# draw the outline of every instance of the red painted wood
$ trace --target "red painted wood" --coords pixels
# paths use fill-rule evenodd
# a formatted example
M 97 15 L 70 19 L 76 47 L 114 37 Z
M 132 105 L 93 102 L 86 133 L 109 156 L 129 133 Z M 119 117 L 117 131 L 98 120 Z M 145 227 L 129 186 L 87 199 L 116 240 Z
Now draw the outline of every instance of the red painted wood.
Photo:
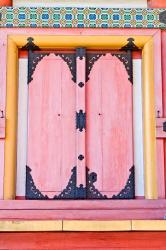
M 71 169 L 76 165 L 75 152 L 76 148 L 75 141 L 75 104 L 76 100 L 75 93 L 75 85 L 71 79 L 72 76 L 67 64 L 58 56 L 51 54 L 47 57 L 43 58 L 43 60 L 39 62 L 33 75 L 33 79 L 29 86 L 29 111 L 28 134 L 28 159 L 27 164 L 32 170 L 31 174 L 38 189 L 43 193 L 51 197 L 61 192 L 66 186 L 71 175 Z
M 53 250 L 51 249 L 62 250 L 73 250 L 80 249 L 78 250 L 91 249 L 105 250 L 110 249 L 121 249 L 125 250 L 132 249 L 149 249 L 154 250 L 161 249 L 165 250 L 166 240 L 166 232 L 53 232 L 33 233 L 27 232 L 29 233 L 1 233 L 0 238 L 0 249 L 25 250 L 29 249 L 33 250 L 42 249 Z
M 0 2 L 0 6 L 12 6 L 12 0 L 1 0 Z
M 84 113 L 86 112 L 85 107 L 85 83 L 86 65 L 86 61 L 85 57 L 81 58 L 78 56 L 76 59 L 76 85 L 77 83 L 76 90 L 76 111 L 79 113 L 81 109 Z M 83 129 L 82 133 L 78 128 L 76 132 L 77 140 L 77 156 L 76 154 L 77 160 L 77 187 L 79 187 L 81 185 L 86 186 L 86 164 L 85 145 L 85 129 Z M 78 159 L 79 155 L 83 155 L 84 159 L 80 160 Z M 82 82 L 84 85 L 84 87 L 79 87 L 79 83 Z
M 166 8 L 166 1 L 164 0 L 149 0 L 148 3 L 148 7 L 151 8 Z
M 87 96 L 86 100 L 87 104 L 87 143 L 86 141 L 87 149 L 87 165 L 89 169 L 97 174 L 97 181 L 94 186 L 109 197 L 120 192 L 124 187 L 130 174 L 129 170 L 133 165 L 132 125 L 132 85 L 128 78 L 128 74 L 122 62 L 116 57 L 106 53 L 106 56 L 102 56 L 94 65 L 90 74 L 90 80 L 88 81 L 86 86 L 87 90 Z

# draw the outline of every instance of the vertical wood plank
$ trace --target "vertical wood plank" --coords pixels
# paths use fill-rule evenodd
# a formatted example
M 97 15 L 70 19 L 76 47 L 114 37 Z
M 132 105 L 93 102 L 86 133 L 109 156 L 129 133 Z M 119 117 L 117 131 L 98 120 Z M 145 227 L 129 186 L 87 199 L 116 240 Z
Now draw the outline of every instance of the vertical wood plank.
M 154 74 L 154 46 L 152 38 L 150 41 L 146 43 L 143 49 L 143 89 L 142 87 L 144 101 L 143 104 L 144 110 L 143 114 L 144 130 L 144 162 L 145 184 L 145 198 L 148 199 L 157 199 L 158 194 L 157 193 L 157 180 L 156 157 L 156 145 L 155 122 L 155 107 Z
M 6 37 L 5 37 L 2 35 L 0 30 L 0 38 L 1 36 L 0 45 L 0 56 L 1 54 L 0 61 L 0 110 L 2 110 L 4 114 L 4 116 L 6 116 L 5 112 L 6 98 L 6 65 L 7 59 L 6 55 L 7 49 L 7 44 Z M 5 141 L 3 137 L 1 140 L 0 138 L 0 199 L 3 199 L 3 186 L 4 168 L 4 149 Z M 3 130 L 3 135 L 5 131 L 5 127 Z
M 76 112 L 79 113 L 81 112 L 86 113 L 85 105 L 85 71 L 86 67 L 85 62 L 86 64 L 85 53 L 85 49 L 83 48 L 78 48 L 76 54 L 77 52 L 76 63 L 76 85 L 77 83 L 76 90 Z M 77 187 L 80 187 L 80 185 L 86 186 L 86 168 L 85 164 L 86 160 L 85 149 L 85 129 L 83 128 L 81 132 L 80 129 L 77 129 L 77 148 L 76 152 L 77 162 Z M 83 156 L 84 158 L 82 159 L 78 156 Z M 83 84 L 84 86 L 80 87 L 80 84 Z M 83 55 L 81 55 L 81 53 L 83 50 Z

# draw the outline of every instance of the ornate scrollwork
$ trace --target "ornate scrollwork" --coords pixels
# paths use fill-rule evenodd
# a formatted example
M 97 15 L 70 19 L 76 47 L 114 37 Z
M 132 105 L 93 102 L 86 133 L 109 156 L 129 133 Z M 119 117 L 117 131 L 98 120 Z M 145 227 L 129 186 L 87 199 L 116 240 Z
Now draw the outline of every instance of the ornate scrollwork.
M 67 64 L 69 68 L 72 75 L 72 79 L 75 83 L 76 81 L 76 66 L 75 55 L 73 54 L 65 54 L 52 52 L 34 53 L 30 51 L 29 56 L 29 62 L 28 66 L 29 70 L 28 71 L 28 83 L 30 83 L 33 79 L 33 74 L 38 64 L 44 57 L 48 56 L 52 53 L 56 56 L 60 56 Z
M 114 56 L 115 56 L 123 63 L 128 74 L 128 79 L 132 84 L 133 82 L 133 78 L 132 67 L 131 60 L 132 60 L 129 54 L 128 53 L 124 54 L 125 53 L 121 54 L 123 53 L 111 53 L 113 57 Z
M 27 165 L 26 168 L 26 197 L 25 195 L 26 199 L 33 200 L 39 199 L 41 200 L 45 200 L 49 199 L 47 195 L 43 195 L 36 187 L 31 174 L 31 170 Z
M 92 53 L 87 53 L 86 58 L 86 83 L 89 79 L 89 76 L 94 64 L 100 57 L 106 55 L 104 54 L 99 54 L 95 53 L 91 54 Z
M 54 200 L 67 199 L 96 199 L 94 200 L 101 199 L 134 199 L 135 197 L 135 182 L 134 165 L 130 170 L 130 175 L 124 188 L 120 191 L 118 195 L 114 195 L 110 198 L 105 195 L 104 195 L 97 189 L 96 188 L 94 184 L 97 180 L 97 175 L 95 172 L 91 172 L 91 174 L 89 168 L 86 168 L 86 187 L 85 187 L 81 184 L 78 188 L 77 185 L 76 181 L 77 175 L 77 167 L 74 167 L 71 172 L 72 172 L 71 176 L 68 183 L 66 187 L 59 195 L 55 195 L 52 199 Z M 27 165 L 26 176 L 26 199 L 30 199 L 34 200 L 39 199 L 48 199 L 52 200 L 46 195 L 44 196 L 36 187 L 34 183 L 33 179 L 31 175 L 31 170 Z
M 135 197 L 135 172 L 134 167 L 133 165 L 130 169 L 130 174 L 126 184 L 124 188 L 124 189 L 121 190 L 118 195 L 114 195 L 113 194 L 112 199 L 134 199 Z

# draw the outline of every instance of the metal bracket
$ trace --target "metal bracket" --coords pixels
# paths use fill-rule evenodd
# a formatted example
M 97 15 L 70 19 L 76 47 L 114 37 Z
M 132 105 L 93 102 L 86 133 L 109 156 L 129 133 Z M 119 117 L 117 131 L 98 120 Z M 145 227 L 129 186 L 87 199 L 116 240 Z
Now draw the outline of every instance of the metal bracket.
M 80 133 L 81 131 L 82 133 L 83 129 L 86 129 L 86 113 L 83 112 L 83 110 L 81 110 L 78 112 L 80 113 L 76 112 L 76 129 L 79 129 Z
M 128 43 L 119 50 L 123 51 L 138 51 L 139 49 L 134 43 L 134 38 L 129 38 L 127 39 Z
M 40 50 L 40 48 L 36 45 L 35 44 L 33 41 L 34 41 L 34 38 L 30 37 L 28 37 L 27 40 L 27 44 L 20 49 L 22 50 L 33 51 Z
M 76 51 L 76 59 L 78 56 L 80 60 L 84 59 L 82 58 L 85 57 L 86 53 L 86 49 L 84 48 L 77 48 Z

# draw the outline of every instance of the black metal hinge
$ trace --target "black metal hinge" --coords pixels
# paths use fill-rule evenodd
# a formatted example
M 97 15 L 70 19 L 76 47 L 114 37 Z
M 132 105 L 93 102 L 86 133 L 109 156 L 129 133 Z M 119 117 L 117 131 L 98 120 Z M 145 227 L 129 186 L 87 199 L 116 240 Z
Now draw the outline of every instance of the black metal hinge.
M 164 122 L 163 125 L 163 131 L 166 132 L 166 122 Z
M 86 113 L 83 112 L 83 110 L 81 110 L 78 112 L 80 113 L 76 112 L 76 129 L 79 129 L 80 133 L 81 131 L 82 133 L 83 129 L 86 129 Z
M 78 56 L 80 60 L 84 59 L 82 58 L 85 57 L 86 53 L 86 49 L 84 48 L 77 48 L 76 51 L 76 59 Z

